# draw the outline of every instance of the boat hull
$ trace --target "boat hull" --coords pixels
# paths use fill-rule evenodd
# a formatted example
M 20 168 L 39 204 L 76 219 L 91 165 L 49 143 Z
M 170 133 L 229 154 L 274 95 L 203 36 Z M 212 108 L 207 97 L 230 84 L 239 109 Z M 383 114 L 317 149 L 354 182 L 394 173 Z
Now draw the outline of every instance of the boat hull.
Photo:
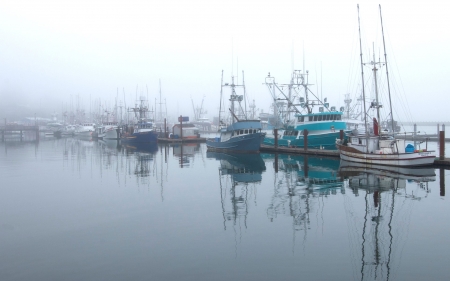
M 109 128 L 106 128 L 103 138 L 105 139 L 116 140 L 120 139 L 120 129 L 117 127 L 113 127 Z
M 255 153 L 259 153 L 261 142 L 263 135 L 262 133 L 254 133 L 252 134 L 244 135 L 231 138 L 225 141 L 220 141 L 220 138 L 215 138 L 207 139 L 206 143 L 208 151 L 229 152 L 236 152 Z
M 313 149 L 336 149 L 336 139 L 340 139 L 340 131 L 336 132 L 332 132 L 320 134 L 311 134 L 307 136 L 308 143 L 307 147 Z M 278 147 L 296 147 L 300 148 L 304 147 L 304 136 L 299 136 L 298 138 L 294 136 L 282 136 L 278 141 Z M 275 146 L 275 139 L 272 137 L 265 137 L 263 143 L 264 145 Z
M 386 154 L 364 153 L 354 148 L 343 145 L 335 144 L 340 152 L 340 157 L 342 160 L 354 162 L 359 163 L 379 165 L 394 166 L 401 166 L 405 167 L 420 166 L 433 165 L 435 158 L 434 151 L 422 151 L 410 153 Z
M 127 143 L 157 143 L 158 139 L 158 135 L 156 132 L 152 131 L 148 131 L 144 132 L 139 132 L 130 134 L 126 133 L 121 137 L 121 141 Z

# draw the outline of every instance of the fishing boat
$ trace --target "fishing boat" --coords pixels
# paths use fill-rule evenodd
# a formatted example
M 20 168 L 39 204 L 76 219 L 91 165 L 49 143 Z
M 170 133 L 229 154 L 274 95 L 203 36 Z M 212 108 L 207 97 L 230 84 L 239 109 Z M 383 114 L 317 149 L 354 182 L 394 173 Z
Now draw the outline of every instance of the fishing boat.
M 223 84 L 223 70 L 222 72 L 222 79 L 219 118 L 219 137 L 210 138 L 206 140 L 207 149 L 210 151 L 224 151 L 235 152 L 258 153 L 265 134 L 261 130 L 261 124 L 260 120 L 251 120 L 247 119 L 245 92 L 245 84 L 240 85 L 234 81 L 234 76 L 231 77 L 232 81 L 231 84 L 227 83 Z M 222 103 L 223 97 L 223 88 L 227 87 L 231 89 L 229 114 L 225 114 L 224 107 Z M 238 95 L 236 92 L 237 87 L 243 89 L 243 95 Z M 241 102 L 244 101 L 244 107 L 243 109 Z
M 83 138 L 92 138 L 92 136 L 95 131 L 95 125 L 96 124 L 87 122 L 85 123 L 84 123 L 76 125 L 74 134 L 76 137 Z
M 318 149 L 335 149 L 335 140 L 340 137 L 340 130 L 346 130 L 346 123 L 342 120 L 343 110 L 337 111 L 335 106 L 330 107 L 326 97 L 321 101 L 309 88 L 308 77 L 308 70 L 305 74 L 300 70 L 295 70 L 292 75 L 290 83 L 287 85 L 288 90 L 287 94 L 283 91 L 282 87 L 277 84 L 274 77 L 269 75 L 266 79 L 266 83 L 271 93 L 275 105 L 282 121 L 284 130 L 282 134 L 277 136 L 278 146 L 291 147 L 304 147 L 305 143 L 305 136 L 307 136 L 307 147 Z M 266 136 L 263 142 L 264 145 L 275 146 L 275 136 Z M 299 104 L 294 102 L 294 100 L 300 100 Z M 286 100 L 286 102 L 280 102 L 280 100 Z
M 118 122 L 104 122 L 103 124 L 104 128 L 104 132 L 103 139 L 117 140 L 120 139 L 120 129 L 117 123 Z
M 145 99 L 141 96 L 140 105 L 136 104 L 135 108 L 130 108 L 130 112 L 134 112 L 137 122 L 132 126 L 128 126 L 120 138 L 123 143 L 157 143 L 158 135 L 155 129 L 152 119 L 148 118 L 147 114 L 149 111 L 148 106 L 146 103 Z
M 336 146 L 339 150 L 341 159 L 354 162 L 380 165 L 401 166 L 420 166 L 433 164 L 435 157 L 435 152 L 424 149 L 417 149 L 411 144 L 407 144 L 405 140 L 396 138 L 395 133 L 395 127 L 388 131 L 382 130 L 378 123 L 380 119 L 380 109 L 382 106 L 379 100 L 379 93 L 377 83 L 377 76 L 378 66 L 384 66 L 386 70 L 386 77 L 389 100 L 389 115 L 391 120 L 390 125 L 394 125 L 388 70 L 387 60 L 381 12 L 381 5 L 380 10 L 381 27 L 384 51 L 384 62 L 379 60 L 374 59 L 369 63 L 372 68 L 374 81 L 374 87 L 376 99 L 370 103 L 370 107 L 376 109 L 377 117 L 373 117 L 373 133 L 366 129 L 363 133 L 355 130 L 348 135 L 348 139 L 343 140 L 337 139 Z M 361 61 L 362 87 L 363 100 L 365 100 L 364 79 L 364 65 L 362 56 L 361 33 L 359 28 Z M 368 128 L 367 114 L 364 114 L 365 128 Z M 364 104 L 364 112 L 367 112 L 365 102 Z M 359 21 L 359 5 L 358 7 L 358 23 Z

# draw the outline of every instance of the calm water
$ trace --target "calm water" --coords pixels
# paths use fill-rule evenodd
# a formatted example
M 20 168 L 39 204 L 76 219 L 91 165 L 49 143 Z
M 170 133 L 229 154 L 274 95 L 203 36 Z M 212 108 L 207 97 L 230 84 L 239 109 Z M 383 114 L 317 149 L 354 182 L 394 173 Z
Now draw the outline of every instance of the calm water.
M 450 205 L 443 185 L 449 186 L 449 171 L 429 169 L 413 170 L 414 177 L 349 167 L 335 159 L 266 154 L 238 156 L 206 152 L 205 144 L 180 147 L 165 146 L 138 148 L 119 146 L 115 143 L 93 142 L 70 139 L 51 140 L 34 143 L 0 143 L 0 280 L 343 280 L 450 280 Z M 439 182 L 445 175 L 445 183 Z

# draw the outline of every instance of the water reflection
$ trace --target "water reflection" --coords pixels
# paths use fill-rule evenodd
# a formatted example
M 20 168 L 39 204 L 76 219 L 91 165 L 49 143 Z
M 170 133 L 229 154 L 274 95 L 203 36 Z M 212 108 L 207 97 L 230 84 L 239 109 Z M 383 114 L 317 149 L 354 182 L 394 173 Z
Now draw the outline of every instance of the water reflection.
M 410 219 L 411 203 L 427 197 L 430 190 L 428 186 L 429 182 L 435 181 L 435 172 L 433 168 L 406 168 L 371 165 L 364 165 L 341 160 L 339 174 L 346 179 L 345 183 L 346 187 L 351 189 L 356 196 L 364 195 L 364 210 L 354 210 L 348 200 L 345 205 L 350 225 L 357 227 L 349 231 L 352 248 L 360 249 L 360 253 L 354 255 L 354 272 L 359 267 L 360 280 L 389 280 L 392 276 L 392 269 L 399 268 L 402 252 L 408 232 L 408 227 Z M 407 190 L 408 184 L 416 184 L 417 189 L 411 191 Z M 362 218 L 356 214 L 363 212 Z M 358 226 L 358 222 L 362 224 L 362 229 Z M 396 203 L 401 205 L 396 207 Z
M 213 152 L 207 151 L 207 158 L 213 158 L 220 161 L 219 173 L 220 185 L 221 199 L 224 229 L 226 229 L 226 221 L 232 221 L 235 226 L 238 219 L 242 218 L 244 222 L 244 226 L 247 227 L 247 216 L 249 208 L 248 201 L 250 194 L 254 194 L 256 199 L 256 191 L 254 188 L 256 184 L 260 184 L 262 179 L 262 174 L 266 169 L 264 161 L 259 154 L 232 154 L 217 152 Z
M 181 168 L 190 166 L 192 161 L 193 161 L 194 155 L 200 152 L 200 144 L 198 143 L 188 143 L 184 144 L 176 144 L 172 145 L 173 149 L 173 155 L 179 158 L 179 164 Z
M 310 214 L 315 210 L 316 206 L 323 206 L 317 199 L 324 196 L 336 195 L 338 191 L 345 193 L 341 179 L 338 176 L 339 160 L 334 158 L 321 158 L 297 155 L 287 155 L 283 154 L 277 155 L 265 154 L 265 159 L 273 158 L 278 168 L 278 172 L 274 179 L 274 189 L 271 202 L 267 209 L 267 215 L 272 222 L 279 215 L 288 215 L 292 217 L 293 221 L 293 227 L 295 231 L 305 230 L 310 229 Z

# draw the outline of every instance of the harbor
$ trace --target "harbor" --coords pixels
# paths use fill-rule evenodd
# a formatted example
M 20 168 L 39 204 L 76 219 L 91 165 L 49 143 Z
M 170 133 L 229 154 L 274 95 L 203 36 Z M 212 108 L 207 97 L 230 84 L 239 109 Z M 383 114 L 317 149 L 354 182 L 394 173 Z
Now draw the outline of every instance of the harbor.
M 445 2 L 416 4 L 387 1 L 356 3 L 349 1 L 221 1 L 116 1 L 105 3 L 82 1 L 18 1 L 0 2 L 0 102 L 0 281 L 95 280 L 178 280 L 182 281 L 277 280 L 449 280 L 450 206 L 446 189 L 450 183 L 450 145 L 446 67 L 450 42 L 444 36 L 450 23 Z

